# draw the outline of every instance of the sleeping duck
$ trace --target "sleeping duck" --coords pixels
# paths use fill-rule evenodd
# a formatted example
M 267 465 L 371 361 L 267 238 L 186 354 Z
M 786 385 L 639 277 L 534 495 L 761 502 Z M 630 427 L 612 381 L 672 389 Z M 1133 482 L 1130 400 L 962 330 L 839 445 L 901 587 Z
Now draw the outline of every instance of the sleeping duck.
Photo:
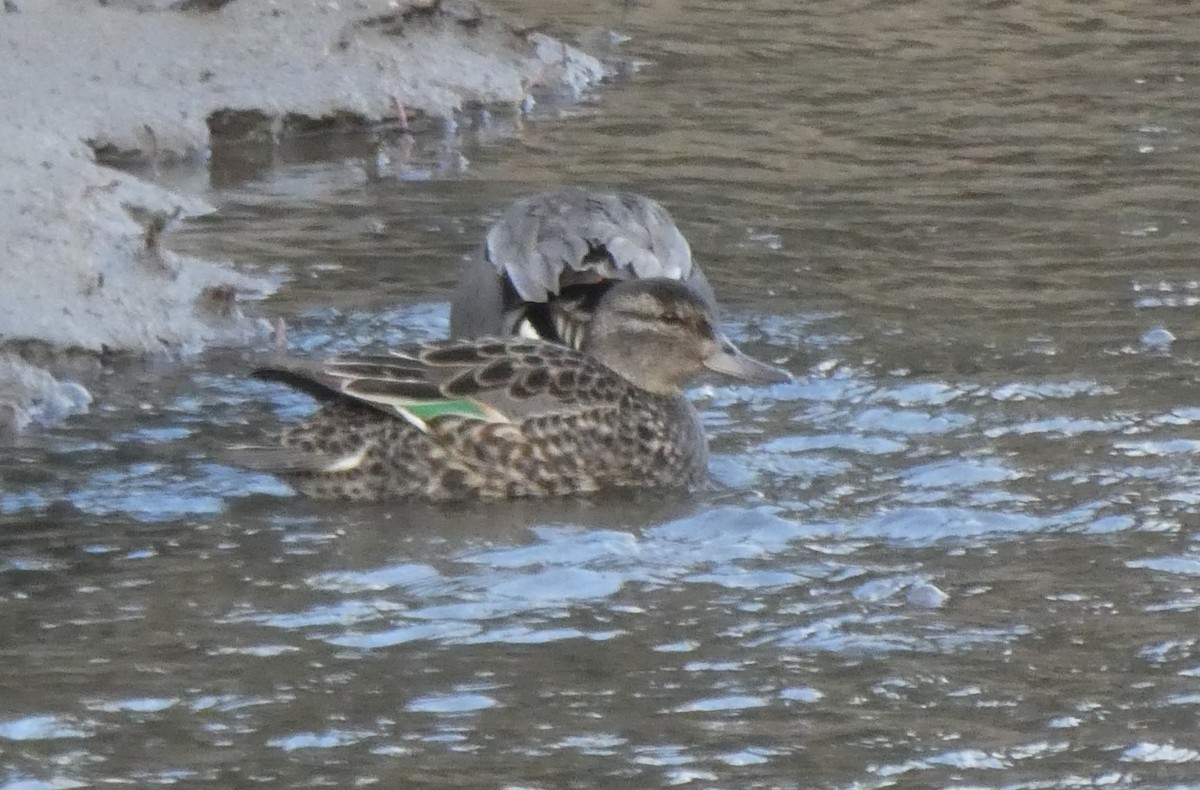
M 543 339 L 580 349 L 584 345 L 590 320 L 602 296 L 615 283 L 631 279 L 661 278 L 683 282 L 715 317 L 718 311 L 714 294 L 699 267 L 693 263 L 689 245 L 666 210 L 658 202 L 638 194 L 571 187 L 543 192 L 518 200 L 491 226 L 481 247 L 464 266 L 451 306 L 450 325 L 451 337 L 514 336 Z

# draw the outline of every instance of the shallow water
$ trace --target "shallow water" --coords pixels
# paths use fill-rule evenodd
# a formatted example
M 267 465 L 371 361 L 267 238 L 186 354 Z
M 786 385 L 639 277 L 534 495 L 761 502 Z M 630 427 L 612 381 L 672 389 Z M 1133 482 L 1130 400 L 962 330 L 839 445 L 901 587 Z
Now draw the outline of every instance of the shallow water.
M 445 301 L 460 261 L 509 199 L 553 183 L 625 185 L 661 199 L 676 217 L 723 301 L 728 331 L 749 351 L 790 367 L 799 383 L 758 389 L 703 382 L 692 393 L 712 433 L 714 489 L 697 495 L 456 507 L 332 506 L 299 500 L 269 476 L 248 476 L 209 460 L 212 448 L 309 409 L 305 398 L 243 379 L 244 353 L 218 351 L 181 365 L 126 365 L 94 385 L 101 407 L 24 442 L 1 462 L 0 788 L 175 784 L 184 786 L 751 787 L 1160 787 L 1194 785 L 1198 769 L 1200 550 L 1192 537 L 1200 495 L 1200 406 L 1196 404 L 1197 94 L 1194 43 L 1200 16 L 1188 4 L 851 2 L 777 3 L 557 4 L 552 31 L 628 34 L 612 55 L 641 65 L 574 107 L 539 106 L 529 118 L 464 116 L 448 136 L 423 134 L 410 154 L 388 134 L 320 136 L 284 144 L 247 180 L 243 164 L 217 159 L 212 172 L 162 171 L 162 181 L 203 191 L 222 211 L 175 234 L 172 244 L 289 278 L 261 312 L 286 317 L 293 346 L 315 353 L 445 333 Z M 544 13 L 514 0 L 509 7 L 535 20 Z

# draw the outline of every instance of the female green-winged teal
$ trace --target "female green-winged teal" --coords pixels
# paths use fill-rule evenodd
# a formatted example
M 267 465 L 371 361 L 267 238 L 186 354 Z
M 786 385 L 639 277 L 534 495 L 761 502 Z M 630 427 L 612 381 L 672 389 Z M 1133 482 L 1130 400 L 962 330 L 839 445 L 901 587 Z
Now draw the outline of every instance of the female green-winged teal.
M 301 492 L 316 497 L 362 500 L 413 497 L 435 500 L 557 495 L 636 487 L 690 487 L 704 480 L 707 460 L 706 441 L 698 416 L 678 387 L 704 368 L 756 383 L 789 381 L 789 374 L 744 355 L 715 326 L 710 308 L 689 287 L 676 281 L 657 278 L 622 282 L 609 289 L 594 312 L 582 351 L 544 340 L 522 338 L 454 340 L 424 344 L 381 355 L 345 356 L 321 362 L 284 358 L 255 372 L 259 377 L 277 380 L 316 395 L 325 405 L 314 416 L 281 432 L 277 446 L 232 448 L 227 455 L 236 464 L 283 475 Z
M 457 338 L 512 335 L 543 338 L 581 348 L 583 339 L 578 333 L 606 290 L 616 281 L 657 277 L 685 281 L 716 317 L 718 308 L 711 287 L 692 259 L 689 245 L 666 210 L 655 201 L 634 193 L 601 191 L 570 187 L 540 193 L 515 201 L 490 228 L 482 245 L 463 267 L 451 307 L 451 336 Z

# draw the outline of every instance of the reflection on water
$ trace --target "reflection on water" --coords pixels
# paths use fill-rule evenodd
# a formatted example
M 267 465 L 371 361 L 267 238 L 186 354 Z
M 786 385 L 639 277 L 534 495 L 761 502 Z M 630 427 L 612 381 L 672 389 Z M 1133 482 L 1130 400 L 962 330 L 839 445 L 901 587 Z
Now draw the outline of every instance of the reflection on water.
M 178 234 L 176 245 L 278 271 L 290 281 L 261 311 L 286 318 L 293 347 L 316 354 L 444 334 L 445 301 L 460 261 L 509 199 L 549 184 L 586 182 L 638 188 L 669 205 L 723 299 L 730 335 L 749 352 L 791 368 L 798 383 L 760 389 L 703 382 L 691 392 L 712 434 L 714 487 L 700 494 L 453 507 L 334 505 L 297 500 L 279 481 L 214 464 L 210 449 L 312 408 L 302 396 L 246 379 L 243 352 L 216 352 L 182 366 L 128 364 L 98 385 L 94 413 L 28 439 L 0 463 L 0 585 L 6 637 L 0 647 L 0 787 L 331 785 L 529 787 L 1171 786 L 1195 782 L 1200 552 L 1191 537 L 1200 498 L 1200 407 L 1196 406 L 1195 145 L 1194 11 L 1187 4 L 850 2 L 780 3 L 557 4 L 551 27 L 617 41 L 626 75 L 576 108 L 541 107 L 524 120 L 475 114 L 406 148 L 385 134 L 307 138 L 272 151 L 248 173 L 219 160 L 209 196 L 222 210 Z M 179 170 L 163 179 L 205 190 L 206 173 Z M 547 12 L 510 0 L 530 20 Z

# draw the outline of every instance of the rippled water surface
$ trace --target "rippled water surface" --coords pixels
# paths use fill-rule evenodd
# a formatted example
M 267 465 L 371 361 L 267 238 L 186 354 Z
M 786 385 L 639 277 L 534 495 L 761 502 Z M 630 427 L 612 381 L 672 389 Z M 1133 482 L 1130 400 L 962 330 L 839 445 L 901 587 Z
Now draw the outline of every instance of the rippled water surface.
M 163 182 L 203 193 L 222 210 L 175 233 L 171 244 L 287 279 L 278 295 L 250 309 L 287 319 L 291 344 L 312 354 L 445 333 L 446 299 L 460 261 L 509 199 L 547 185 L 579 182 L 630 187 L 661 199 L 676 216 L 725 305 L 727 328 L 749 351 L 791 368 L 799 382 L 760 390 L 705 382 L 692 392 L 712 435 L 714 489 L 699 494 L 443 508 L 315 505 L 266 476 L 248 476 L 211 460 L 211 449 L 311 408 L 303 397 L 244 379 L 244 352 L 216 352 L 178 364 L 122 365 L 91 385 L 101 405 L 55 429 L 31 436 L 0 462 L 0 788 L 130 786 L 747 787 L 1178 787 L 1200 782 L 1200 549 L 1194 539 L 1200 490 L 1198 155 L 1197 12 L 1189 3 L 683 2 L 534 4 L 511 0 L 508 7 L 623 64 L 613 83 L 574 106 L 544 102 L 519 121 L 499 109 L 420 134 L 411 150 L 385 132 L 304 137 L 247 157 L 216 157 L 212 171 L 164 170 Z

